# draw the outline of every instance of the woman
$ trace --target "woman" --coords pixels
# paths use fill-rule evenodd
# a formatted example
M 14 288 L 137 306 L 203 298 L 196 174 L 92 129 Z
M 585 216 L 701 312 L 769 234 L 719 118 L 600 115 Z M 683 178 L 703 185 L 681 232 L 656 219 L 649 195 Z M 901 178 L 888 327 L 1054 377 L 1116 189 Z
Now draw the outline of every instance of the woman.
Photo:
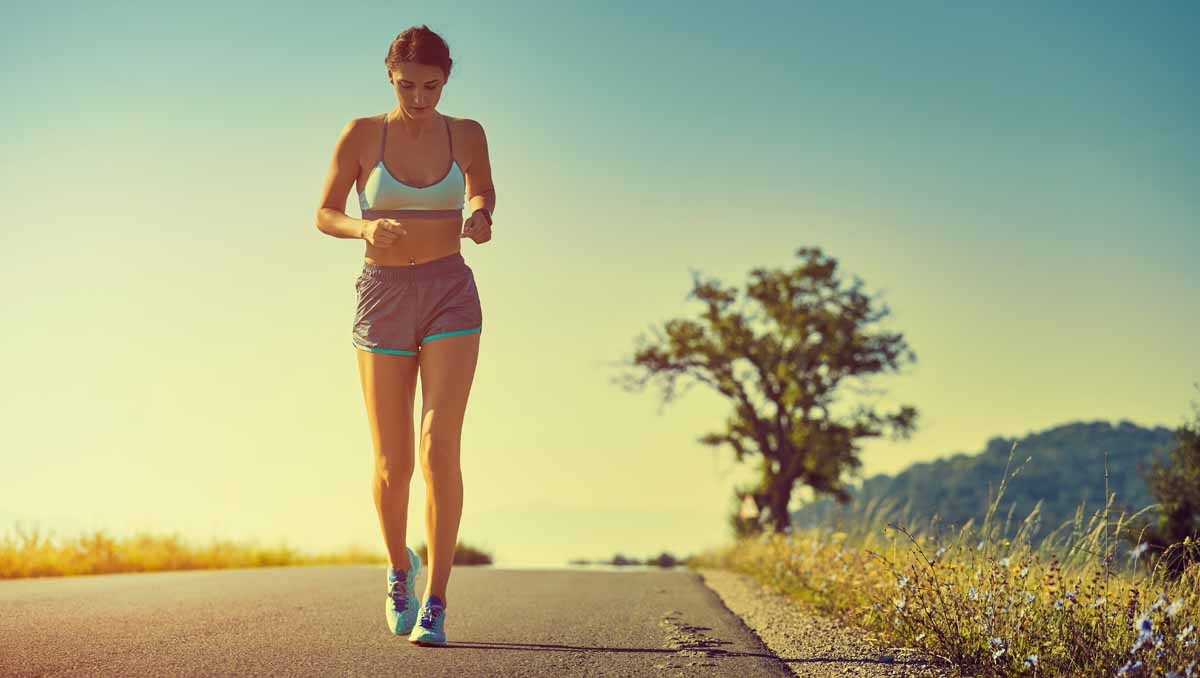
M 373 495 L 389 556 L 386 619 L 390 630 L 416 644 L 445 645 L 446 592 L 464 499 L 459 454 L 462 422 L 477 361 L 483 316 L 473 273 L 460 254 L 462 237 L 483 244 L 491 239 L 491 215 L 496 201 L 484 132 L 478 121 L 441 115 L 435 110 L 453 63 L 445 41 L 426 26 L 408 28 L 394 40 L 384 61 L 399 104 L 386 114 L 354 119 L 341 132 L 323 189 L 316 227 L 330 236 L 366 240 L 364 267 L 356 282 L 358 304 L 352 333 L 375 454 Z M 412 593 L 421 564 L 417 553 L 406 545 L 407 509 L 414 454 L 413 406 L 418 370 L 422 386 L 421 461 L 427 488 L 425 511 L 430 567 L 422 602 Z M 343 213 L 348 190 L 357 181 L 362 220 Z M 468 196 L 471 216 L 462 220 L 464 195 Z

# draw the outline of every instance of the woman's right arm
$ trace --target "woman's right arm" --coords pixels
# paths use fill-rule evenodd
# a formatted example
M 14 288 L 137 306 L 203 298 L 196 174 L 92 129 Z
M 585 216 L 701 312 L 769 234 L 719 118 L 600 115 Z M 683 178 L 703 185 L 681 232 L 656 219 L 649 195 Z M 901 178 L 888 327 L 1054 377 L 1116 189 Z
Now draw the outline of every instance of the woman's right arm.
M 365 126 L 360 118 L 351 121 L 345 125 L 338 139 L 322 190 L 320 204 L 316 216 L 316 227 L 322 232 L 338 238 L 364 238 L 364 232 L 369 220 L 357 219 L 345 214 L 346 197 L 359 173 L 359 160 L 357 156 L 358 138 Z

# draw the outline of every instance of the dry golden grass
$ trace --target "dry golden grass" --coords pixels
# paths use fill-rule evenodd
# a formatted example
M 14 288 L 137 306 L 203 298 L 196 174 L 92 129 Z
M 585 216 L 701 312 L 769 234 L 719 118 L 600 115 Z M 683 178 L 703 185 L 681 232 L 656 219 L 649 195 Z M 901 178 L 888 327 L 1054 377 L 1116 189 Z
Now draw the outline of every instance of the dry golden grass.
M 71 538 L 57 540 L 42 535 L 38 529 L 25 530 L 18 526 L 12 535 L 0 536 L 0 579 L 180 570 L 337 564 L 388 564 L 386 554 L 352 546 L 340 552 L 307 554 L 284 545 L 270 547 L 215 539 L 207 545 L 195 545 L 182 541 L 177 535 L 159 536 L 141 533 L 120 540 L 99 531 Z M 492 564 L 491 555 L 459 540 L 453 562 L 457 565 Z M 413 548 L 428 563 L 426 543 Z
M 827 525 L 781 534 L 765 533 L 695 557 L 688 565 L 725 568 L 746 573 L 817 611 L 851 621 L 886 642 L 921 649 L 944 658 L 968 676 L 1168 676 L 1200 678 L 1200 563 L 1194 563 L 1175 581 L 1161 575 L 1161 568 L 1145 566 L 1142 549 L 1121 549 L 1110 536 L 1139 514 L 1108 519 L 1114 496 L 1108 495 L 1108 506 L 1083 525 L 1082 505 L 1073 520 L 1032 548 L 1027 538 L 1039 511 L 1036 506 L 1011 539 L 993 519 L 1008 477 L 1008 470 L 980 528 L 969 522 L 947 537 L 931 528 L 917 532 L 908 528 L 907 509 L 896 511 L 895 501 L 876 502 Z M 1189 538 L 1179 549 L 1194 552 L 1198 545 Z

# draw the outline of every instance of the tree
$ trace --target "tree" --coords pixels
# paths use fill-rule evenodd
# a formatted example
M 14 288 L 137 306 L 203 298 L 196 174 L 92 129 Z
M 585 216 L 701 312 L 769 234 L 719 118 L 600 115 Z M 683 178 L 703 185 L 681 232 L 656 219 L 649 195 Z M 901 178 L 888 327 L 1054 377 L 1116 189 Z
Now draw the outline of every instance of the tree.
M 768 520 L 776 532 L 784 532 L 791 524 L 788 506 L 797 481 L 844 504 L 850 500 L 842 474 L 859 469 L 857 438 L 881 436 L 888 429 L 895 439 L 908 439 L 915 427 L 917 410 L 907 405 L 885 416 L 860 404 L 846 417 L 832 417 L 830 410 L 842 382 L 889 370 L 898 371 L 903 360 L 917 360 L 900 333 L 868 333 L 867 326 L 889 315 L 887 307 L 872 309 L 872 300 L 860 292 L 862 281 L 857 278 L 846 290 L 836 276 L 837 262 L 816 248 L 801 247 L 795 253 L 802 262 L 792 270 L 753 268 L 743 301 L 734 309 L 738 291 L 693 273 L 693 289 L 688 296 L 707 304 L 701 320 L 673 319 L 664 323 L 665 336 L 655 329 L 655 342 L 640 336 L 633 357 L 621 365 L 631 369 L 613 380 L 628 391 L 641 391 L 651 380 L 661 383 L 664 406 L 676 397 L 676 382 L 690 376 L 679 395 L 701 382 L 731 401 L 732 410 L 723 430 L 706 434 L 698 440 L 711 447 L 730 446 L 738 462 L 757 458 L 762 475 L 754 487 L 734 489 L 739 505 L 749 496 L 757 510 L 731 515 L 734 530 L 761 529 L 761 523 Z M 756 301 L 756 308 L 749 314 L 745 306 Z
M 1168 574 L 1177 576 L 1193 562 L 1200 562 L 1200 547 L 1195 545 L 1200 536 L 1200 408 L 1193 402 L 1194 420 L 1190 425 L 1185 421 L 1175 432 L 1175 442 L 1165 461 L 1153 457 L 1149 472 L 1145 474 L 1147 485 L 1158 500 L 1159 508 L 1156 523 L 1141 522 L 1142 528 L 1131 530 L 1127 537 L 1132 537 L 1135 542 L 1144 541 L 1149 549 L 1166 557 L 1162 563 Z

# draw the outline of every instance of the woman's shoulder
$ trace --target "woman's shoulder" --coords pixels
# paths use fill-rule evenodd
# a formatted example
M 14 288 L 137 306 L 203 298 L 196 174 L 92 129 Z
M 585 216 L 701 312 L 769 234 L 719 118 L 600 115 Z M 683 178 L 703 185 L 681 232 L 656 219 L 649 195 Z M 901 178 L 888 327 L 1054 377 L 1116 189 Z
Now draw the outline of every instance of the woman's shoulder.
M 480 123 L 473 119 L 465 117 L 458 117 L 442 114 L 454 132 L 462 131 L 468 133 L 473 133 L 481 129 Z
M 373 115 L 353 118 L 344 124 L 342 135 L 345 142 L 356 147 L 366 142 L 368 137 L 373 137 L 379 134 L 383 118 L 382 113 Z

